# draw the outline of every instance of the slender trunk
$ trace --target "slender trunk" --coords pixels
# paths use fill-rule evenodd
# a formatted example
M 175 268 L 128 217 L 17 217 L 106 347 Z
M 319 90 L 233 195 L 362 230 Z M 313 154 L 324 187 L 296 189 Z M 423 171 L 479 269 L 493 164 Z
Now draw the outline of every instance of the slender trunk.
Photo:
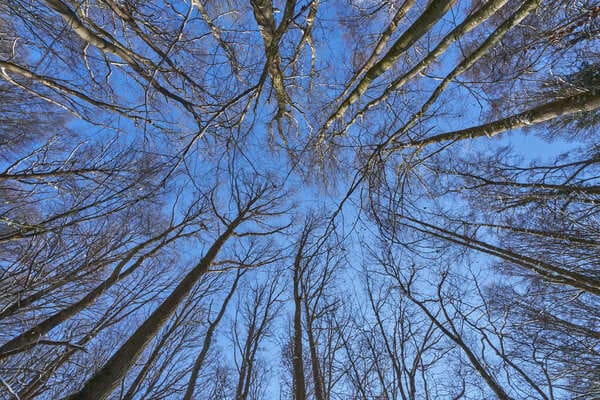
M 169 339 L 189 314 L 189 310 L 182 315 L 178 315 L 171 325 L 156 344 L 142 368 L 125 394 L 119 400 L 131 400 L 137 393 L 138 389 L 146 377 L 155 362 L 164 350 L 165 346 Z M 186 305 L 189 305 L 189 301 Z
M 370 56 L 364 64 L 355 72 L 350 80 L 346 84 L 346 88 L 340 97 L 345 98 L 357 79 L 371 68 L 376 63 L 379 56 L 380 56 L 392 35 L 395 33 L 397 28 L 401 21 L 414 4 L 416 0 L 406 0 L 399 8 L 386 28 L 381 34 Z
M 242 363 L 239 374 L 238 382 L 236 388 L 235 400 L 246 400 L 246 388 L 250 379 L 250 375 L 249 370 L 253 362 L 251 355 L 252 342 L 254 335 L 254 327 L 255 326 L 251 325 L 244 346 L 244 350 L 242 356 Z
M 458 26 L 442 39 L 442 41 L 431 51 L 427 54 L 425 58 L 405 74 L 394 80 L 383 92 L 380 96 L 372 100 L 357 113 L 352 119 L 348 125 L 352 125 L 357 120 L 361 118 L 366 112 L 382 102 L 394 92 L 403 86 L 433 63 L 454 43 L 459 40 L 467 33 L 486 21 L 498 11 L 502 7 L 506 4 L 508 0 L 493 0 L 484 4 L 474 13 L 468 17 Z
M 128 276 L 141 266 L 144 260 L 153 255 L 165 245 L 174 239 L 163 241 L 149 252 L 138 258 L 132 266 L 122 274 L 121 271 L 134 256 L 145 247 L 155 241 L 163 239 L 177 227 L 172 227 L 159 235 L 141 243 L 132 249 L 129 253 L 115 268 L 110 276 L 81 299 L 75 303 L 67 307 L 38 324 L 32 328 L 9 341 L 0 347 L 0 359 L 4 358 L 13 354 L 27 350 L 36 345 L 39 339 L 51 330 L 92 304 L 105 292 L 113 285 Z
M 100 332 L 105 328 L 112 310 L 107 310 L 104 315 L 95 322 L 95 326 L 82 338 L 76 343 L 77 347 L 70 347 L 66 349 L 66 351 L 60 354 L 52 361 L 45 365 L 47 365 L 37 377 L 32 379 L 20 392 L 19 395 L 20 399 L 27 400 L 36 398 L 48 385 L 55 371 L 59 370 L 65 363 L 69 362 L 73 355 L 85 348 L 85 345 L 97 337 Z
M 293 338 L 293 352 L 292 357 L 294 400 L 306 400 L 306 391 L 304 371 L 303 358 L 302 328 L 301 297 L 300 281 L 301 277 L 301 252 L 302 248 L 301 246 L 295 258 L 294 267 L 293 287 L 294 303 Z
M 428 308 L 405 291 L 405 293 L 410 300 L 419 307 L 436 326 L 439 329 L 461 349 L 467 357 L 473 367 L 484 380 L 489 387 L 496 395 L 501 400 L 513 400 L 496 381 L 479 360 L 475 354 L 459 335 L 455 334 L 446 328 L 431 312 Z
M 228 304 L 233 296 L 240 278 L 243 273 L 239 271 L 230 290 L 225 299 L 214 321 L 209 326 L 206 333 L 201 350 L 194 363 L 183 400 L 191 400 L 192 398 L 199 372 L 203 364 L 212 342 L 212 338 L 217 327 L 225 313 Z
M 436 88 L 418 112 L 414 114 L 404 126 L 388 137 L 385 143 L 387 145 L 403 134 L 423 117 L 429 108 L 434 104 L 451 82 L 474 65 L 479 60 L 489 52 L 493 47 L 497 45 L 508 32 L 522 21 L 538 7 L 540 0 L 528 0 L 485 39 L 483 43 L 479 46 L 467 57 L 462 60 L 443 80 Z
M 334 121 L 342 116 L 349 107 L 357 101 L 367 90 L 373 81 L 382 74 L 391 68 L 396 61 L 400 58 L 402 54 L 433 27 L 454 4 L 457 0 L 432 0 L 427 8 L 421 15 L 402 35 L 391 47 L 389 51 L 376 63 L 366 72 L 363 78 L 356 87 L 329 118 L 325 125 L 325 129 L 328 129 Z
M 410 228 L 450 242 L 459 244 L 471 249 L 499 257 L 511 263 L 534 272 L 547 281 L 571 286 L 591 294 L 600 295 L 600 280 L 593 276 L 547 263 L 539 259 L 534 259 L 530 257 L 516 253 L 510 250 L 495 246 L 468 236 L 462 235 L 410 217 L 403 216 L 404 219 L 413 222 L 422 226 L 423 228 L 406 223 L 401 224 Z
M 429 145 L 451 141 L 457 141 L 476 138 L 485 136 L 490 137 L 497 135 L 506 131 L 520 128 L 548 121 L 559 117 L 581 112 L 585 112 L 592 111 L 600 107 L 600 90 L 595 90 L 551 102 L 512 116 L 474 127 L 456 131 L 439 134 L 428 138 L 397 144 L 392 147 L 398 149 L 410 147 L 416 147 L 421 148 Z
M 307 332 L 311 361 L 312 373 L 314 382 L 315 392 L 315 400 L 325 400 L 325 396 L 322 376 L 319 359 L 318 358 L 317 346 L 313 328 L 312 321 L 307 321 Z
M 141 354 L 149 342 L 157 333 L 186 297 L 203 274 L 207 272 L 209 267 L 225 243 L 233 233 L 235 228 L 242 222 L 242 215 L 239 215 L 216 240 L 201 260 L 185 277 L 171 293 L 120 348 L 116 352 L 103 367 L 90 378 L 79 392 L 64 398 L 66 400 L 105 400 L 126 375 L 128 371 Z

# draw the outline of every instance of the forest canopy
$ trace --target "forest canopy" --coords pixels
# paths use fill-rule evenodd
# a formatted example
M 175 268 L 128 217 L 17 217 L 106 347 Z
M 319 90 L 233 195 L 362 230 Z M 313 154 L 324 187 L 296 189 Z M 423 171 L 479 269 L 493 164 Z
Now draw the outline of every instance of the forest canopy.
M 0 399 L 86 399 L 335 400 L 500 399 L 587 400 L 600 398 L 600 91 L 600 0 L 1 0 L 0 5 Z

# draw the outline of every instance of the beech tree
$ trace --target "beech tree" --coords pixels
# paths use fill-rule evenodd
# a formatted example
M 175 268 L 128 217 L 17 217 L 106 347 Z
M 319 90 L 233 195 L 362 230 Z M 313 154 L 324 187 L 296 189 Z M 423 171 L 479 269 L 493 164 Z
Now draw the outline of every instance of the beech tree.
M 600 148 L 597 134 L 600 104 L 600 2 L 596 0 L 177 0 L 6 0 L 0 3 L 0 398 L 21 399 L 298 399 L 588 399 L 600 397 L 600 257 Z

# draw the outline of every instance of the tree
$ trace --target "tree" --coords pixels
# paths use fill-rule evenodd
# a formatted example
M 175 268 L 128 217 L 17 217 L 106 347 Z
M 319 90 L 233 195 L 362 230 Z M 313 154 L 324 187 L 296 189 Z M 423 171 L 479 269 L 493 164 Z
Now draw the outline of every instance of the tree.
M 598 111 L 600 107 L 600 2 L 596 0 L 252 0 L 248 1 L 12 0 L 0 3 L 0 321 L 0 390 L 5 398 L 119 399 L 222 398 L 366 399 L 494 398 L 581 399 L 598 397 L 600 264 Z M 278 381 L 269 365 L 285 365 Z

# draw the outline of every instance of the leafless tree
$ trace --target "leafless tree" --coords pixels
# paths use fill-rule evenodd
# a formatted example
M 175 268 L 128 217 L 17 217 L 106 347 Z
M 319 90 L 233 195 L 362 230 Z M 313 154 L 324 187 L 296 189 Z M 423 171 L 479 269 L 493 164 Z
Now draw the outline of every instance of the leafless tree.
M 600 295 L 599 220 L 600 1 L 596 0 L 182 0 L 7 0 L 0 3 L 0 397 L 18 399 L 255 399 L 279 396 L 298 400 L 369 399 L 584 399 L 600 397 L 598 299 Z M 283 365 L 277 388 L 272 365 Z

